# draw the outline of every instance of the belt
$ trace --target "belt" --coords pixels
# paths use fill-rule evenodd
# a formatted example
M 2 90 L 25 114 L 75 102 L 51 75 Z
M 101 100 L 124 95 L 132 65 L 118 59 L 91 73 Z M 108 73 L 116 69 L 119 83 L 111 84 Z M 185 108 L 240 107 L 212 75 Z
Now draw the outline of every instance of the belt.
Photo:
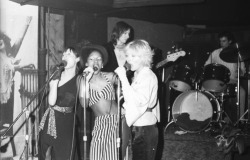
M 148 108 L 147 107 L 146 112 L 152 112 L 153 108 Z
M 154 125 L 140 126 L 132 126 L 132 132 L 136 132 L 140 131 L 144 128 L 149 127 L 157 127 L 156 124 L 152 124 Z
M 71 113 L 73 111 L 73 107 L 60 107 L 56 105 L 52 107 L 51 106 L 46 110 L 41 120 L 39 127 L 39 133 L 42 129 L 43 130 L 46 119 L 48 114 L 49 114 L 49 118 L 48 125 L 47 134 L 48 134 L 55 138 L 56 140 L 57 136 L 56 126 L 55 115 L 54 110 L 61 112 L 65 114 L 66 113 Z

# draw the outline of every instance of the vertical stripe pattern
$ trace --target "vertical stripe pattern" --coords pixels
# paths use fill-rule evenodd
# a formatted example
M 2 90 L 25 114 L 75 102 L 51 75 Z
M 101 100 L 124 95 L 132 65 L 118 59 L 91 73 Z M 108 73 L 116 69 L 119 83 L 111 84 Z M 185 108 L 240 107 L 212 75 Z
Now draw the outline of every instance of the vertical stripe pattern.
M 118 120 L 118 115 L 105 115 L 101 116 L 97 116 L 95 120 L 95 124 L 92 133 L 92 138 L 90 152 L 90 160 L 118 160 L 117 136 Z

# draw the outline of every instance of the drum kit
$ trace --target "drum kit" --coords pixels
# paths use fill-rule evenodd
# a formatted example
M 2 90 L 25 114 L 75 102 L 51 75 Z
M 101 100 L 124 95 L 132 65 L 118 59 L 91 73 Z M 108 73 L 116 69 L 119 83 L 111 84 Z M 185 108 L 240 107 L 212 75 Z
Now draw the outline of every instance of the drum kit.
M 172 90 L 179 92 L 168 112 L 172 119 L 168 124 L 165 129 L 173 122 L 176 123 L 179 128 L 187 132 L 194 133 L 200 132 L 208 129 L 214 122 L 218 123 L 222 122 L 225 117 L 229 118 L 227 114 L 224 110 L 224 105 L 223 103 L 227 98 L 232 97 L 237 98 L 237 104 L 239 105 L 239 93 L 237 89 L 239 86 L 239 79 L 237 84 L 233 85 L 229 84 L 228 83 L 230 79 L 230 70 L 223 65 L 214 63 L 205 66 L 202 70 L 202 74 L 197 77 L 198 74 L 190 66 L 186 65 L 178 65 L 174 66 L 169 83 L 170 89 L 170 93 Z M 235 63 L 239 64 L 241 62 L 249 60 L 249 57 L 245 56 L 241 56 L 240 50 L 235 47 L 231 48 L 224 48 L 220 54 L 220 58 L 225 61 L 229 63 Z M 239 78 L 239 67 L 238 69 L 238 80 Z M 239 106 L 237 105 L 237 110 L 239 110 Z

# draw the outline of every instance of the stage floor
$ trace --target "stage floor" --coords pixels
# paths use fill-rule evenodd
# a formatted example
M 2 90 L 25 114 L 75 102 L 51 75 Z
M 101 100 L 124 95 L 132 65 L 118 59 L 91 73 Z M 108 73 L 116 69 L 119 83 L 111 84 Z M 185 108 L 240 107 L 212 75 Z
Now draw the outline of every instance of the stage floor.
M 217 142 L 215 136 L 216 137 L 209 129 L 198 133 L 195 133 L 185 132 L 182 130 L 173 122 L 168 126 L 164 128 L 164 142 L 162 151 L 161 160 L 241 160 L 250 159 L 250 148 L 249 150 L 248 146 L 250 143 L 246 142 L 250 140 L 248 136 L 245 141 L 246 146 L 246 150 L 243 155 L 239 155 L 239 153 L 235 151 L 233 152 L 229 152 L 229 153 L 225 155 L 218 146 L 216 142 Z

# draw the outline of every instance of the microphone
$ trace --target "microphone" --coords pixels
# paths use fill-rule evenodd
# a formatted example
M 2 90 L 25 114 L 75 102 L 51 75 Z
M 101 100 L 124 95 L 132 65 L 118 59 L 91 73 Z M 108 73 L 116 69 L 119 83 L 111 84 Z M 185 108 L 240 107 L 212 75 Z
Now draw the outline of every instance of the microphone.
M 130 70 L 131 69 L 131 65 L 126 61 L 123 67 L 124 67 L 126 71 Z
M 91 72 L 87 71 L 84 71 L 83 74 L 83 76 L 85 76 L 89 74 Z M 94 66 L 93 69 L 95 71 L 99 70 L 98 69 L 98 67 Z
M 64 61 L 64 60 L 58 65 L 57 66 L 57 70 L 64 70 L 65 66 L 67 66 L 67 61 Z
M 60 81 L 61 74 L 63 70 L 64 70 L 66 65 L 67 65 L 67 61 L 62 61 L 62 63 L 60 63 L 60 64 L 56 66 L 52 79 L 54 80 L 59 79 Z

